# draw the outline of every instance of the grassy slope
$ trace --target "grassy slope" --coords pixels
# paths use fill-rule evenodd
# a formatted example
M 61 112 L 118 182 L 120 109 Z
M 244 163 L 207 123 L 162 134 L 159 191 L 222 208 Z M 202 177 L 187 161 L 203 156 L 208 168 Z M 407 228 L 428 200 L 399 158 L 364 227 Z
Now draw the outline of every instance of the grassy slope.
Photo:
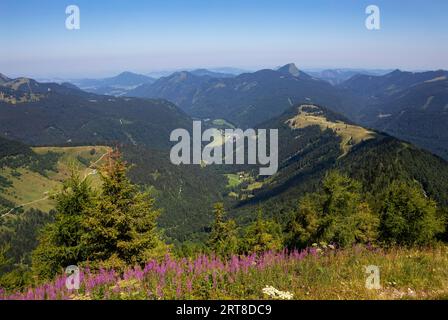
M 63 181 L 69 176 L 71 166 L 75 166 L 79 168 L 82 176 L 86 176 L 93 172 L 93 168 L 88 167 L 97 161 L 101 156 L 109 151 L 110 147 L 98 146 L 83 146 L 81 147 L 43 147 L 33 148 L 33 151 L 38 154 L 44 154 L 48 152 L 53 152 L 61 154 L 57 166 L 57 172 L 48 171 L 46 176 L 41 175 L 26 168 L 21 168 L 15 171 L 20 173 L 20 176 L 13 174 L 13 170 L 7 167 L 0 170 L 0 175 L 6 178 L 12 182 L 12 186 L 6 189 L 2 192 L 1 196 L 17 205 L 26 204 L 25 209 L 32 208 L 48 211 L 54 207 L 53 201 L 45 198 L 57 191 L 61 186 Z M 90 174 L 94 186 L 99 183 L 98 176 Z M 92 149 L 96 150 L 95 154 L 89 154 Z
M 323 130 L 330 129 L 339 136 L 341 137 L 340 145 L 343 152 L 342 156 L 347 154 L 353 146 L 367 140 L 375 138 L 376 134 L 375 133 L 357 125 L 348 124 L 342 121 L 330 121 L 322 114 L 312 114 L 303 110 L 303 106 L 299 106 L 299 113 L 294 117 L 288 120 L 287 122 L 292 128 L 297 129 L 304 128 L 309 126 L 318 125 Z M 318 110 L 318 108 L 312 105 L 304 105 L 306 107 Z

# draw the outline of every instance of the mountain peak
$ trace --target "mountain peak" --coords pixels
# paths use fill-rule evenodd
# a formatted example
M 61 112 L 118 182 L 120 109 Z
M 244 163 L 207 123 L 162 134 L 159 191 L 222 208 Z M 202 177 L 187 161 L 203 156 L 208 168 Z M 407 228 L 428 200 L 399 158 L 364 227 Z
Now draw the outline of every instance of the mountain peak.
M 144 80 L 149 79 L 151 78 L 144 75 L 128 71 L 124 71 L 116 76 L 108 79 L 120 79 L 120 78 L 125 79 L 129 79 Z
M 386 76 L 397 75 L 399 75 L 403 73 L 404 72 L 399 69 L 396 69 L 394 70 L 388 74 L 386 74 Z
M 279 68 L 277 71 L 285 74 L 289 74 L 295 77 L 297 77 L 299 76 L 301 72 L 300 71 L 294 63 L 290 63 L 285 65 L 284 66 Z
M 120 72 L 122 73 L 118 74 L 118 77 L 121 76 L 138 75 L 137 74 L 129 71 L 123 71 L 125 72 Z

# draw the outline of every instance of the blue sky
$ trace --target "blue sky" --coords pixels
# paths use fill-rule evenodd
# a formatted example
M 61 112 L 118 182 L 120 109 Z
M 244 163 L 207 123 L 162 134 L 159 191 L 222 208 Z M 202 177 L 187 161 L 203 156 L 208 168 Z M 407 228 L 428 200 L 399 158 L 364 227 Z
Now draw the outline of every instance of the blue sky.
M 448 69 L 448 25 L 446 21 L 448 10 L 448 0 L 395 0 L 391 1 L 363 0 L 179 0 L 110 0 L 106 1 L 66 0 L 0 0 L 0 72 L 13 76 L 23 75 L 39 77 L 61 77 L 106 76 L 125 70 L 143 73 L 167 69 L 230 66 L 251 69 L 277 66 L 293 61 L 301 68 L 348 67 L 355 68 Z M 372 3 L 381 9 L 381 30 L 370 31 L 365 28 L 365 8 Z M 81 12 L 81 29 L 72 31 L 65 29 L 65 7 L 72 4 L 78 5 Z

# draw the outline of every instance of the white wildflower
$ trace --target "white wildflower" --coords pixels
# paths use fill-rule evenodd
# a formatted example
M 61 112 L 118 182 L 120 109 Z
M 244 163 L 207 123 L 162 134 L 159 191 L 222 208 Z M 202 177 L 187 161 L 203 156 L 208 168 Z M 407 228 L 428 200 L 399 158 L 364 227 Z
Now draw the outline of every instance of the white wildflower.
M 289 292 L 285 291 L 281 291 L 271 286 L 266 286 L 266 287 L 262 289 L 263 293 L 274 299 L 286 300 L 290 300 L 293 299 L 293 294 Z

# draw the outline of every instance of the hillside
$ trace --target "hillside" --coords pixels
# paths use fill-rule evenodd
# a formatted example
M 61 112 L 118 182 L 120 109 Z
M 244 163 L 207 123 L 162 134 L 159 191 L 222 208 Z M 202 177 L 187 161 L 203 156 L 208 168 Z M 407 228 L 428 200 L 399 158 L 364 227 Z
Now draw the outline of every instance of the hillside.
M 122 98 L 91 94 L 72 87 L 50 83 L 39 83 L 31 79 L 20 78 L 9 82 L 0 86 L 0 93 L 4 98 L 0 102 L 0 134 L 10 139 L 21 141 L 31 145 L 66 145 L 113 144 L 120 143 L 150 146 L 154 148 L 165 148 L 170 145 L 169 134 L 175 128 L 191 128 L 191 119 L 174 105 L 166 101 L 131 98 Z
M 48 212 L 54 208 L 54 203 L 49 197 L 61 188 L 63 182 L 70 174 L 71 168 L 76 168 L 82 177 L 90 177 L 94 185 L 98 184 L 95 168 L 100 165 L 111 148 L 103 146 L 59 147 L 41 147 L 31 148 L 18 143 L 0 138 L 0 142 L 7 141 L 9 145 L 14 146 L 9 148 L 10 152 L 0 157 L 0 210 L 2 215 L 32 208 Z M 5 143 L 1 143 L 1 150 L 4 151 Z
M 443 70 L 415 73 L 396 70 L 394 72 L 381 76 L 374 76 L 358 75 L 341 84 L 340 88 L 346 90 L 360 102 L 345 110 L 345 114 L 355 121 L 365 125 L 388 133 L 399 138 L 409 141 L 434 153 L 448 159 L 448 137 L 445 124 L 448 123 L 448 72 Z
M 120 148 L 125 160 L 131 167 L 129 178 L 143 190 L 149 191 L 156 200 L 156 205 L 163 210 L 158 222 L 165 230 L 167 236 L 174 240 L 199 239 L 204 232 L 204 228 L 212 221 L 211 209 L 215 202 L 222 200 L 227 181 L 226 177 L 217 171 L 215 167 L 185 166 L 177 166 L 170 163 L 168 151 L 150 149 L 140 146 L 127 145 Z M 21 143 L 0 138 L 0 215 L 25 211 L 33 208 L 48 212 L 54 208 L 54 201 L 50 199 L 51 195 L 60 190 L 63 181 L 68 178 L 71 168 L 75 168 L 83 178 L 88 176 L 94 187 L 98 187 L 99 181 L 96 169 L 107 159 L 107 155 L 112 149 L 106 146 L 48 147 L 37 147 L 31 148 Z
M 364 191 L 376 197 L 380 195 L 382 191 L 392 180 L 417 181 L 428 195 L 445 207 L 448 203 L 448 184 L 448 163 L 440 158 L 409 144 L 385 134 L 360 127 L 345 118 L 322 107 L 314 105 L 302 105 L 290 109 L 281 116 L 262 124 L 259 128 L 279 128 L 279 171 L 273 176 L 266 179 L 257 179 L 258 187 L 251 190 L 239 190 L 243 193 L 250 193 L 249 198 L 236 204 L 237 212 L 251 210 L 253 205 L 269 206 L 269 212 L 274 212 L 278 215 L 294 205 L 301 196 L 316 189 L 324 174 L 331 169 L 337 169 L 360 181 L 364 187 Z
M 162 98 L 171 101 L 180 107 L 183 111 L 189 111 L 191 108 L 192 101 L 202 86 L 213 78 L 206 76 L 201 73 L 197 74 L 185 71 L 180 72 L 176 72 L 168 76 L 159 79 L 151 84 L 144 84 L 128 92 L 126 96 L 131 96 L 145 98 Z
M 183 165 L 177 166 L 170 163 L 169 152 L 133 146 L 126 146 L 121 149 L 125 160 L 132 166 L 128 176 L 144 190 L 150 191 L 156 200 L 157 206 L 163 210 L 159 220 L 160 225 L 165 231 L 166 235 L 175 241 L 192 241 L 203 240 L 206 229 L 213 220 L 212 209 L 215 202 L 222 201 L 224 197 L 227 181 L 226 177 L 218 171 L 218 167 L 213 166 L 205 167 L 194 165 Z

